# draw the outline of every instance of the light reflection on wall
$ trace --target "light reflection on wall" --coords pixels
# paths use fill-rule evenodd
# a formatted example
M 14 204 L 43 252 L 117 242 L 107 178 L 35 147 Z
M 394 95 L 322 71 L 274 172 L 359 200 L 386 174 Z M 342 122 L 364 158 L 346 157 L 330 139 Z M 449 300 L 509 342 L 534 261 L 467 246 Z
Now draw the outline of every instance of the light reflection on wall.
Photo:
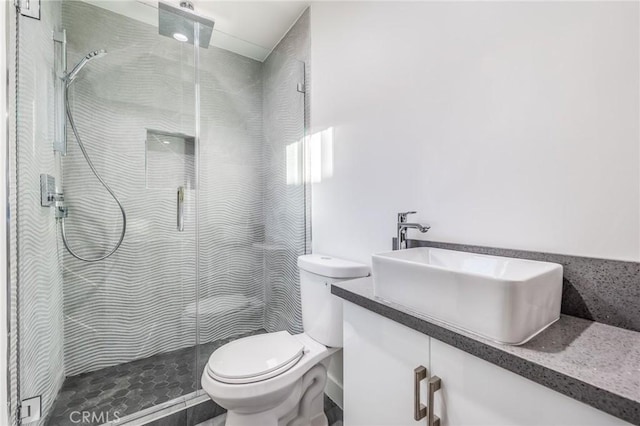
M 303 181 L 304 176 L 304 183 L 318 183 L 333 176 L 333 126 L 326 129 L 312 134 L 299 141 L 289 144 L 286 148 L 286 181 L 288 185 L 300 185 Z

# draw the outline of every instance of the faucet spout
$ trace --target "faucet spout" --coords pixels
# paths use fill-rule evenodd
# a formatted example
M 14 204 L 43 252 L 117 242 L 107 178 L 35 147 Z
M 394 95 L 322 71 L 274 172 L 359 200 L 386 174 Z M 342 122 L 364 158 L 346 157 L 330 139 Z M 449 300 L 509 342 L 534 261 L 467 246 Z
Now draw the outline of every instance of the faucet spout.
M 403 213 L 398 213 L 397 234 L 397 250 L 407 249 L 406 237 L 407 229 L 416 229 L 422 233 L 426 233 L 430 229 L 430 225 L 426 224 L 414 223 L 407 223 L 407 215 L 417 213 L 415 212 L 407 212 Z
M 430 229 L 430 225 L 426 224 L 414 223 L 401 223 L 402 227 L 408 229 L 416 229 L 420 231 L 421 233 L 425 233 Z

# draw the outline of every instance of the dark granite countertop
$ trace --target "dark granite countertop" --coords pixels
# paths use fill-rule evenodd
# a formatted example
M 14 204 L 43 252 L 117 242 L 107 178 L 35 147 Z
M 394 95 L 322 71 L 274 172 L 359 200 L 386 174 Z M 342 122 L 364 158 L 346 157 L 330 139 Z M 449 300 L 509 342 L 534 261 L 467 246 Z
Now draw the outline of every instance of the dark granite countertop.
M 411 328 L 582 402 L 634 424 L 640 425 L 640 333 L 563 314 L 556 323 L 527 343 L 521 346 L 511 346 L 497 343 L 460 330 L 456 330 L 442 323 L 415 313 L 399 305 L 376 299 L 373 294 L 373 281 L 371 277 L 332 284 L 332 294 Z

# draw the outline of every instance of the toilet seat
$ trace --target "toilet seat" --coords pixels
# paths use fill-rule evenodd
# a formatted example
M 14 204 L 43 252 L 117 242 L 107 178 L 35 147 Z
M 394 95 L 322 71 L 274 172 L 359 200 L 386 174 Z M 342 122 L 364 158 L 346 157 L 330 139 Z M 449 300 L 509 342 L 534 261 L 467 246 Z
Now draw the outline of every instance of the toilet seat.
M 285 331 L 280 332 L 257 335 L 236 340 L 225 345 L 213 352 L 207 364 L 207 374 L 214 379 L 221 382 L 231 384 L 247 384 L 265 380 L 279 375 L 287 371 L 297 364 L 304 354 L 305 346 L 301 341 Z

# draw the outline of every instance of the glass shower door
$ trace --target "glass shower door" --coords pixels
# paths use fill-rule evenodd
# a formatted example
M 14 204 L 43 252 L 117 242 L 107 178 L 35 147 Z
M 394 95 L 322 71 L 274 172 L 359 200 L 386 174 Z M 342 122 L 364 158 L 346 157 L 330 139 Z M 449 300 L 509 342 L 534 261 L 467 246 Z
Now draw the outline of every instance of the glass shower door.
M 196 370 L 197 172 L 197 148 L 194 46 L 158 34 L 158 10 L 136 1 L 86 2 L 65 0 L 42 2 L 41 20 L 19 17 L 18 36 L 18 134 L 15 154 L 19 306 L 20 399 L 42 396 L 42 424 L 76 424 L 79 419 L 97 425 L 165 404 L 197 390 L 200 372 Z M 76 127 L 74 132 L 67 117 L 66 153 L 54 152 L 56 111 L 60 113 L 54 91 L 62 76 L 53 72 L 60 64 L 65 40 L 68 72 L 90 54 L 68 87 L 68 104 Z M 51 176 L 68 215 L 63 219 L 68 251 L 60 235 L 62 219 L 56 218 L 57 207 L 41 207 L 40 174 Z M 91 170 L 86 155 L 126 211 L 126 231 L 121 246 L 108 258 L 94 262 L 115 248 L 125 224 L 117 202 Z M 77 141 L 76 132 L 84 144 L 86 157 Z

